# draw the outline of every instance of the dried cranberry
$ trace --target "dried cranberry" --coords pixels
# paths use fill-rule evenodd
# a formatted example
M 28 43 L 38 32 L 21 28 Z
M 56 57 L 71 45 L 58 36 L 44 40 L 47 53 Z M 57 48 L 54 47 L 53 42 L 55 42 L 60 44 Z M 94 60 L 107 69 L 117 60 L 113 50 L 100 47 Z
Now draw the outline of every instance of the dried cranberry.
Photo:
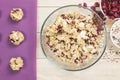
M 75 25 L 75 21 L 72 21 L 72 24 Z
M 111 14 L 114 14 L 114 12 L 112 11 L 108 12 Z
M 112 11 L 115 12 L 119 10 L 117 8 L 113 8 Z
M 86 7 L 87 7 L 87 3 L 83 3 L 83 6 Z
M 115 7 L 117 5 L 116 2 L 112 2 L 112 7 Z
M 93 55 L 98 55 L 98 52 L 94 52 Z
M 59 49 L 54 49 L 53 53 L 54 52 L 57 52 L 58 50 Z
M 82 5 L 82 3 L 79 3 L 78 6 L 81 7 Z
M 65 55 L 62 51 L 61 53 L 61 57 L 64 57 Z
M 103 10 L 104 9 L 107 7 L 105 3 L 103 3 L 102 6 Z
M 106 19 L 106 17 L 101 18 L 105 21 Z
M 91 6 L 91 9 L 95 11 L 96 11 L 96 10 L 95 6 Z
M 61 16 L 63 19 L 67 19 L 66 18 L 65 14 L 61 14 Z
M 120 0 L 101 0 L 102 2 L 102 7 L 103 11 L 110 19 L 119 18 L 120 16 Z
M 15 61 L 14 59 L 14 63 L 17 65 L 16 59 Z
M 90 7 L 91 9 L 97 13 L 98 13 L 99 16 L 104 20 L 106 20 L 105 16 L 101 13 L 103 12 L 101 12 L 96 9 L 100 6 L 99 2 L 95 2 L 93 6 Z M 102 2 L 102 7 L 104 10 L 105 14 L 107 14 L 108 10 L 107 12 L 106 7 L 107 7 L 105 1 L 103 4 Z M 85 3 L 83 3 L 83 6 L 87 7 L 87 4 Z M 82 6 L 82 3 L 80 3 L 79 6 Z M 103 0 L 103 1 L 104 1 L 105 0 Z
M 111 5 L 108 5 L 108 10 L 111 10 L 112 9 Z
M 107 16 L 111 19 L 114 19 L 114 16 Z
M 80 57 L 82 58 L 80 59 L 84 60 L 88 57 L 85 55 L 84 55 Z
M 97 2 L 95 2 L 94 5 L 95 7 L 99 7 L 99 3 Z
M 116 12 L 114 15 L 116 18 L 119 17 L 119 16 Z
M 102 33 L 100 32 L 104 30 L 103 26 L 98 26 L 97 29 L 97 34 L 100 35 Z

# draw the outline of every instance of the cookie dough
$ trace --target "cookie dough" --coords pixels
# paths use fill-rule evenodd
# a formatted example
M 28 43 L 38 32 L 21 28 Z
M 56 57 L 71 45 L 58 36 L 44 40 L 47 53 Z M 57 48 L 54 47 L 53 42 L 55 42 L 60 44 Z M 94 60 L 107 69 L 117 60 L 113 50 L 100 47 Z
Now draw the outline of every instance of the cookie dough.
M 46 43 L 47 45 L 53 53 L 53 55 L 63 62 L 71 64 L 75 66 L 77 65 L 77 66 L 81 65 L 85 63 L 89 63 L 87 62 L 90 61 L 99 53 L 99 47 L 100 41 L 101 41 L 103 37 L 102 30 L 98 29 L 97 25 L 100 25 L 96 23 L 95 24 L 93 17 L 94 19 L 95 15 L 89 14 L 88 16 L 84 16 L 84 15 L 77 12 L 75 12 L 71 13 L 58 15 L 54 24 L 52 24 L 48 25 L 45 33 L 46 39 Z M 97 34 L 100 33 L 102 34 Z
M 15 71 L 20 71 L 18 70 L 22 69 L 23 65 L 24 65 L 23 60 L 21 57 L 14 57 L 10 59 L 10 68 Z
M 10 13 L 10 15 L 11 19 L 15 21 L 19 21 L 23 18 L 24 14 L 22 9 L 20 8 L 13 8 Z
M 15 45 L 20 45 L 20 42 L 21 44 L 24 40 L 24 36 L 22 32 L 18 31 L 12 31 L 9 36 L 9 39 L 11 42 L 12 43 Z

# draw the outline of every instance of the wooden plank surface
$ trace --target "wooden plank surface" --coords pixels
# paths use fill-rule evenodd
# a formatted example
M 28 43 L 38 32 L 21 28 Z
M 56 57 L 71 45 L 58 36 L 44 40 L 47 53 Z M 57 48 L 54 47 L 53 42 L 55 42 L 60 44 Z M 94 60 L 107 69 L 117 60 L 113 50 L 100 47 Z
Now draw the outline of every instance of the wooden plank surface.
M 118 63 L 114 63 L 108 62 L 106 61 L 108 60 L 102 59 L 94 65 L 91 67 L 85 70 L 72 72 L 70 71 L 66 71 L 55 66 L 56 65 L 51 65 L 51 64 L 48 60 L 44 59 L 40 59 L 42 60 L 37 60 L 37 79 L 40 80 L 119 80 L 120 76 L 119 77 L 120 71 L 120 64 L 119 62 L 119 66 Z M 118 66 L 116 66 L 117 64 Z
M 52 7 L 58 7 L 62 6 L 67 5 L 77 4 L 85 2 L 88 3 L 88 6 L 93 5 L 94 1 L 95 2 L 100 0 L 38 0 L 38 7 L 49 7 L 47 6 Z
M 75 4 L 77 4 L 85 2 L 90 6 L 94 4 L 94 2 L 98 1 L 100 0 L 38 0 L 38 12 L 37 29 L 37 49 L 36 47 L 37 53 L 37 80 L 119 80 L 120 78 L 119 73 L 120 75 L 120 62 L 114 62 L 110 61 L 110 59 L 103 56 L 95 65 L 87 69 L 82 71 L 78 71 L 74 72 L 68 71 L 61 69 L 54 65 L 50 62 L 46 58 L 43 53 L 40 45 L 40 30 L 44 21 L 50 13 L 56 9 L 61 6 Z M 110 28 L 113 22 L 109 21 L 107 21 L 108 33 Z M 107 43 L 110 45 L 111 42 Z M 120 61 L 119 58 L 118 61 Z
M 40 32 L 42 25 L 44 21 L 51 12 L 58 8 L 59 7 L 48 8 L 50 7 L 46 8 L 48 7 L 38 7 L 37 11 L 38 9 L 38 14 L 37 12 L 38 16 L 37 14 L 38 19 L 37 24 L 38 28 L 37 26 L 37 32 Z

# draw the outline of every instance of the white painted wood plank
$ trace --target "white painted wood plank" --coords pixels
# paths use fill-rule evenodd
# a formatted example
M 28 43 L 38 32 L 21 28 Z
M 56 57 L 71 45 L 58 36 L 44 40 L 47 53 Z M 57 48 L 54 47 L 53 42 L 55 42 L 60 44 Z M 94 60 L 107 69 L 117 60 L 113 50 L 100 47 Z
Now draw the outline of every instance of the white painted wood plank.
M 105 21 L 106 25 L 105 25 L 107 28 L 107 32 L 110 32 L 111 27 L 114 22 L 114 20 L 108 19 Z
M 81 71 L 77 71 L 73 72 L 69 71 L 66 71 L 57 67 L 53 65 L 46 59 L 41 59 L 37 60 L 37 80 L 119 80 L 120 78 L 119 73 L 120 75 L 120 63 L 114 63 L 108 62 L 104 59 L 103 61 L 102 59 L 96 63 L 96 64 L 89 68 Z
M 80 3 L 86 2 L 88 5 L 89 6 L 93 5 L 94 3 L 95 2 L 100 0 L 38 0 L 38 6 L 60 6 L 69 5 L 76 4 L 76 5 Z
M 93 5 L 94 1 L 95 2 L 100 0 L 38 0 L 38 9 L 37 30 L 38 34 L 37 32 L 37 80 L 68 80 L 66 79 L 71 80 L 119 80 L 120 76 L 119 77 L 120 71 L 120 63 L 115 63 L 107 62 L 110 60 L 104 59 L 105 58 L 100 59 L 100 61 L 93 66 L 87 69 L 82 71 L 72 72 L 66 71 L 59 68 L 53 65 L 47 60 L 42 51 L 40 44 L 40 30 L 44 21 L 49 14 L 57 8 L 61 6 L 74 4 L 78 4 L 82 2 L 87 2 L 88 6 Z M 109 28 L 111 26 L 108 22 Z M 107 21 L 109 22 L 111 21 Z
M 42 26 L 44 21 L 50 13 L 56 9 L 57 8 L 59 7 L 49 8 L 50 7 L 44 8 L 40 8 L 40 7 L 36 10 L 38 10 L 37 15 L 37 32 L 40 32 Z
M 36 51 L 37 55 L 36 56 L 37 59 L 42 59 L 46 58 L 41 48 L 40 41 L 40 33 L 37 33 L 37 46 Z

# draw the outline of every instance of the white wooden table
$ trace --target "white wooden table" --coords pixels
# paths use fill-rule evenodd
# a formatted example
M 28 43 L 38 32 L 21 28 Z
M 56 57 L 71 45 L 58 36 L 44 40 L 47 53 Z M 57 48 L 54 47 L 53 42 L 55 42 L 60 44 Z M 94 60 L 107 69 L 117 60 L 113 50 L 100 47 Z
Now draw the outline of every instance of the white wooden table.
M 93 3 L 99 0 L 38 0 L 38 18 L 37 22 L 38 20 L 37 33 L 37 80 L 120 80 L 120 62 L 117 63 L 115 62 L 108 61 L 108 59 L 103 57 L 99 60 L 96 64 L 89 68 L 81 71 L 74 71 L 76 72 L 66 71 L 61 69 L 55 66 L 48 61 L 44 55 L 41 49 L 40 42 L 40 30 L 45 19 L 49 14 L 57 8 L 64 5 L 77 4 L 83 2 L 87 2 L 87 3 L 89 6 L 95 4 Z

